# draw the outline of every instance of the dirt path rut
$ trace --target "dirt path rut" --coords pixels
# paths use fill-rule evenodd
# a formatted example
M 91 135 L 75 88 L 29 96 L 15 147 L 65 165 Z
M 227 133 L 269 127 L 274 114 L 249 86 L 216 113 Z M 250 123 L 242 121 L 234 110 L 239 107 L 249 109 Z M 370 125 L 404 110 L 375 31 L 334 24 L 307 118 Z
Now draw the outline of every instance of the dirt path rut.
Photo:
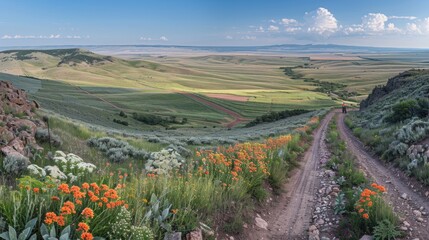
M 271 213 L 266 220 L 270 226 L 268 231 L 260 231 L 252 232 L 252 235 L 247 237 L 246 239 L 258 240 L 269 239 L 308 239 L 308 231 L 312 217 L 313 209 L 315 204 L 314 199 L 316 192 L 319 188 L 320 182 L 318 175 L 318 171 L 321 153 L 321 144 L 323 140 L 323 132 L 326 131 L 328 124 L 334 115 L 331 111 L 321 122 L 319 128 L 315 131 L 312 145 L 305 154 L 301 163 L 301 167 L 297 168 L 291 173 L 291 177 L 285 187 L 288 192 L 282 196 L 273 203 L 273 208 L 269 210 Z
M 427 214 L 423 215 L 420 220 L 414 211 L 416 211 L 427 213 L 429 210 L 429 200 L 410 185 L 405 184 L 406 180 L 402 179 L 390 168 L 385 166 L 378 158 L 371 155 L 367 152 L 363 145 L 351 132 L 344 124 L 344 114 L 338 114 L 338 127 L 341 137 L 347 144 L 348 149 L 353 152 L 356 157 L 361 168 L 375 181 L 386 186 L 388 190 L 387 197 L 390 204 L 403 220 L 410 224 L 407 232 L 408 234 L 407 239 L 412 239 L 419 238 L 420 240 L 425 239 L 429 239 L 429 233 L 428 218 Z

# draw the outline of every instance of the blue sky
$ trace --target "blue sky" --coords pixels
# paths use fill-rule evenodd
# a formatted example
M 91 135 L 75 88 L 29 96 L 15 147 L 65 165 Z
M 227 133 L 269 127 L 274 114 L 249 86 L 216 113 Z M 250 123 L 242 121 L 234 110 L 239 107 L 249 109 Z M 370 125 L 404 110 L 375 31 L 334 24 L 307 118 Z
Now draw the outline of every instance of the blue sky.
M 363 45 L 372 46 L 429 48 L 429 0 L 279 0 L 275 1 L 269 0 L 260 1 L 246 0 L 214 0 L 210 1 L 198 0 L 119 1 L 51 0 L 1 0 L 0 5 L 0 46 L 62 45 L 143 44 L 186 45 L 263 45 L 299 43 Z

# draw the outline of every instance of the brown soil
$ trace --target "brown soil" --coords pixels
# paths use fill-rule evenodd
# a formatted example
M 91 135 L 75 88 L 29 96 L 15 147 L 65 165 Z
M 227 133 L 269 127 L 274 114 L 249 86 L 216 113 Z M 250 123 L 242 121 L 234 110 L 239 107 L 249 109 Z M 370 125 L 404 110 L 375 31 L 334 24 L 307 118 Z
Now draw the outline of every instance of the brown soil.
M 345 125 L 344 120 L 344 114 L 338 114 L 338 127 L 341 136 L 346 142 L 348 149 L 353 152 L 356 157 L 361 168 L 375 181 L 379 184 L 385 185 L 387 189 L 386 198 L 397 214 L 404 220 L 411 224 L 412 231 L 407 231 L 408 235 L 405 239 L 412 239 L 416 238 L 423 239 L 429 239 L 428 215 L 422 217 L 425 222 L 418 222 L 416 217 L 413 213 L 413 210 L 418 210 L 423 206 L 423 212 L 429 212 L 429 198 L 423 195 L 428 189 L 415 181 L 398 172 L 396 168 L 383 164 L 381 160 L 367 151 L 364 146 L 351 132 Z M 406 200 L 400 197 L 404 192 L 408 196 Z

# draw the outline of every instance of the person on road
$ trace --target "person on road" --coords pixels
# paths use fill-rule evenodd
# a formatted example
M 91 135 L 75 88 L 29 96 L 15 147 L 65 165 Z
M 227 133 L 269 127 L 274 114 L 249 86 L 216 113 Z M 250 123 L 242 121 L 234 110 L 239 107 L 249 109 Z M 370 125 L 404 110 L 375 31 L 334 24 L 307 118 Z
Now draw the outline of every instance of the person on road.
M 346 104 L 344 101 L 342 104 L 342 113 L 346 114 L 347 112 Z

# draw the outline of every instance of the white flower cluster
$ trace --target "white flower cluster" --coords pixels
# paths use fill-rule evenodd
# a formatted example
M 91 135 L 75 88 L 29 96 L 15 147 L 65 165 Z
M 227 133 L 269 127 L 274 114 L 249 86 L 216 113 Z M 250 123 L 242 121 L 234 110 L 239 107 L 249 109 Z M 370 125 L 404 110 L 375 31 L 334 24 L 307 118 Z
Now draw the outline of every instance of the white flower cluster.
M 66 155 L 63 151 L 56 151 L 53 159 L 56 165 L 52 166 L 46 166 L 43 168 L 35 164 L 32 164 L 27 167 L 27 169 L 31 175 L 38 177 L 42 177 L 49 176 L 55 179 L 64 180 L 69 180 L 69 182 L 73 182 L 77 180 L 78 177 L 82 176 L 87 173 L 92 173 L 97 167 L 93 164 L 84 162 L 80 157 L 74 154 L 70 153 Z
M 132 226 L 131 229 L 131 239 L 134 240 L 151 240 L 155 239 L 155 237 L 151 229 L 146 226 L 141 226 L 143 227 L 137 226 Z
M 84 173 L 92 173 L 96 168 L 97 167 L 93 164 L 84 162 L 83 159 L 76 155 L 72 153 L 70 153 L 66 155 L 64 152 L 60 151 L 56 151 L 53 159 L 57 165 L 61 167 L 62 171 L 69 173 L 69 172 L 73 172 L 74 170 L 78 170 L 78 173 L 80 173 L 80 175 Z
M 145 166 L 146 171 L 159 174 L 168 174 L 171 170 L 179 168 L 185 163 L 185 159 L 178 153 L 174 150 L 174 149 L 170 148 L 168 149 L 164 149 L 159 152 L 154 152 L 150 154 L 150 157 Z
M 129 236 L 131 232 L 131 215 L 129 211 L 124 207 L 121 207 L 120 211 L 117 216 L 116 215 L 115 221 L 112 225 L 111 233 L 110 231 L 108 234 L 110 238 L 111 239 L 129 239 Z

